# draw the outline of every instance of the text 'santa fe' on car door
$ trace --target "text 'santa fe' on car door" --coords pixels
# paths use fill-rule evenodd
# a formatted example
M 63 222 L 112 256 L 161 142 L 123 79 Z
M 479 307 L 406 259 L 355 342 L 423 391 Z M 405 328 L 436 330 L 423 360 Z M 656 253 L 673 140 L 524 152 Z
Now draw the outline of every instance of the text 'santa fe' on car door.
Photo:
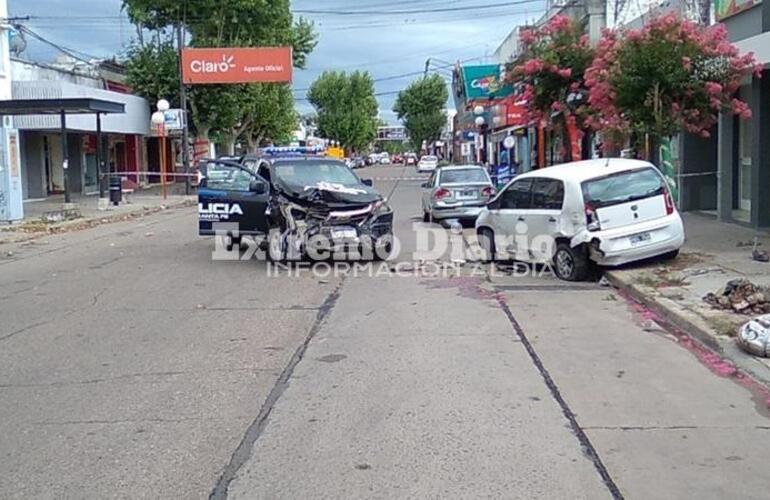
M 222 161 L 211 161 L 206 164 L 198 194 L 199 235 L 214 235 L 218 229 L 230 232 L 236 227 L 241 234 L 266 234 L 268 227 L 266 216 L 269 194 L 267 182 L 238 164 Z
M 531 195 L 532 179 L 527 178 L 516 181 L 509 185 L 507 189 L 501 194 L 499 206 L 494 212 L 494 223 L 496 230 L 496 238 L 506 237 L 505 249 L 498 246 L 498 252 L 504 251 L 517 259 L 528 260 L 528 247 L 527 243 L 528 237 L 527 214 L 531 206 Z M 517 233 L 517 224 L 519 229 Z
M 533 180 L 532 191 L 532 206 L 526 215 L 528 230 L 529 251 L 532 259 L 541 262 L 550 262 L 555 251 L 555 238 L 559 232 L 559 225 L 564 197 L 564 183 L 558 179 L 537 178 Z

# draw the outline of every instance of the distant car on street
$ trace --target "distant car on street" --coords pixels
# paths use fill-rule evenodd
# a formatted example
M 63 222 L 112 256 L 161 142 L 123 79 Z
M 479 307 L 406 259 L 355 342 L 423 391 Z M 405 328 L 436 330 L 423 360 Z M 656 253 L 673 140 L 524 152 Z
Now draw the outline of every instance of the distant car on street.
M 431 176 L 429 180 L 422 184 L 422 202 L 423 218 L 424 222 L 447 219 L 475 220 L 483 208 L 496 193 L 491 179 L 485 169 L 479 166 L 471 165 L 459 165 L 438 168 Z
M 379 163 L 383 165 L 387 165 L 391 164 L 391 159 L 389 153 L 385 152 L 383 152 L 379 154 Z
M 417 164 L 417 159 L 415 155 L 411 154 L 407 154 L 406 156 L 405 154 L 405 165 L 409 166 L 413 166 Z
M 513 179 L 481 212 L 476 222 L 477 235 L 488 257 L 495 258 L 498 251 L 512 255 L 518 260 L 537 263 L 552 263 L 554 272 L 560 278 L 571 282 L 586 279 L 591 263 L 614 266 L 657 256 L 672 258 L 676 256 L 685 239 L 683 224 L 664 177 L 651 163 L 637 160 L 614 158 L 574 162 L 522 174 Z
M 417 165 L 417 172 L 432 172 L 437 168 L 438 164 L 438 159 L 436 156 L 428 155 L 423 155 L 420 159 Z

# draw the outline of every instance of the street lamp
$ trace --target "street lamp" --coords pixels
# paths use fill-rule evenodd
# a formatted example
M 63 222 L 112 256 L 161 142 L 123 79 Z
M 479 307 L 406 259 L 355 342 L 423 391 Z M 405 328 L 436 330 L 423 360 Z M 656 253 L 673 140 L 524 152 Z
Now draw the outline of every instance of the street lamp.
M 167 198 L 166 187 L 166 153 L 165 155 L 166 145 L 165 113 L 170 107 L 169 102 L 165 99 L 159 99 L 156 104 L 157 111 L 152 114 L 151 121 L 156 128 L 159 136 L 160 142 L 159 152 L 160 160 L 161 182 L 161 189 L 164 200 Z
M 484 112 L 484 107 L 480 105 L 476 105 L 473 110 L 474 114 L 477 116 L 481 116 Z
M 479 127 L 483 127 L 485 123 L 485 119 L 481 116 L 478 116 L 475 120 L 475 124 Z

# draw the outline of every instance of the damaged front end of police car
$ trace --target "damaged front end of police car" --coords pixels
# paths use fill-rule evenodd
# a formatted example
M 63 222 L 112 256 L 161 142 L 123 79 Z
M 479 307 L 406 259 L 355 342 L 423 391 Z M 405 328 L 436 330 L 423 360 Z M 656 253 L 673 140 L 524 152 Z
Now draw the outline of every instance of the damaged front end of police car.
M 271 194 L 267 213 L 271 224 L 268 247 L 270 257 L 275 260 L 290 260 L 305 257 L 319 260 L 330 259 L 383 259 L 389 257 L 393 243 L 393 211 L 384 198 L 371 187 L 371 183 L 360 179 L 343 163 L 338 161 L 314 159 L 302 160 L 293 159 L 273 162 L 271 170 Z

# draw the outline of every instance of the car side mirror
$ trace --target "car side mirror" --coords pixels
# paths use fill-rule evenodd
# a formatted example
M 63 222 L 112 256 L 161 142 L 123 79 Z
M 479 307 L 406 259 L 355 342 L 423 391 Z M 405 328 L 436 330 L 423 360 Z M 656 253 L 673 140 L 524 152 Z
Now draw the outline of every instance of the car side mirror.
M 423 182 L 421 185 L 421 188 L 426 189 L 428 189 L 430 186 L 431 185 L 427 182 Z
M 361 180 L 362 184 L 363 184 L 370 187 L 373 186 L 373 180 L 371 179 L 363 179 Z
M 491 201 L 487 204 L 487 209 L 490 210 L 499 210 L 501 205 L 500 198 L 498 198 Z
M 267 192 L 267 184 L 260 180 L 255 179 L 251 181 L 249 187 L 249 191 L 256 194 L 263 194 Z

